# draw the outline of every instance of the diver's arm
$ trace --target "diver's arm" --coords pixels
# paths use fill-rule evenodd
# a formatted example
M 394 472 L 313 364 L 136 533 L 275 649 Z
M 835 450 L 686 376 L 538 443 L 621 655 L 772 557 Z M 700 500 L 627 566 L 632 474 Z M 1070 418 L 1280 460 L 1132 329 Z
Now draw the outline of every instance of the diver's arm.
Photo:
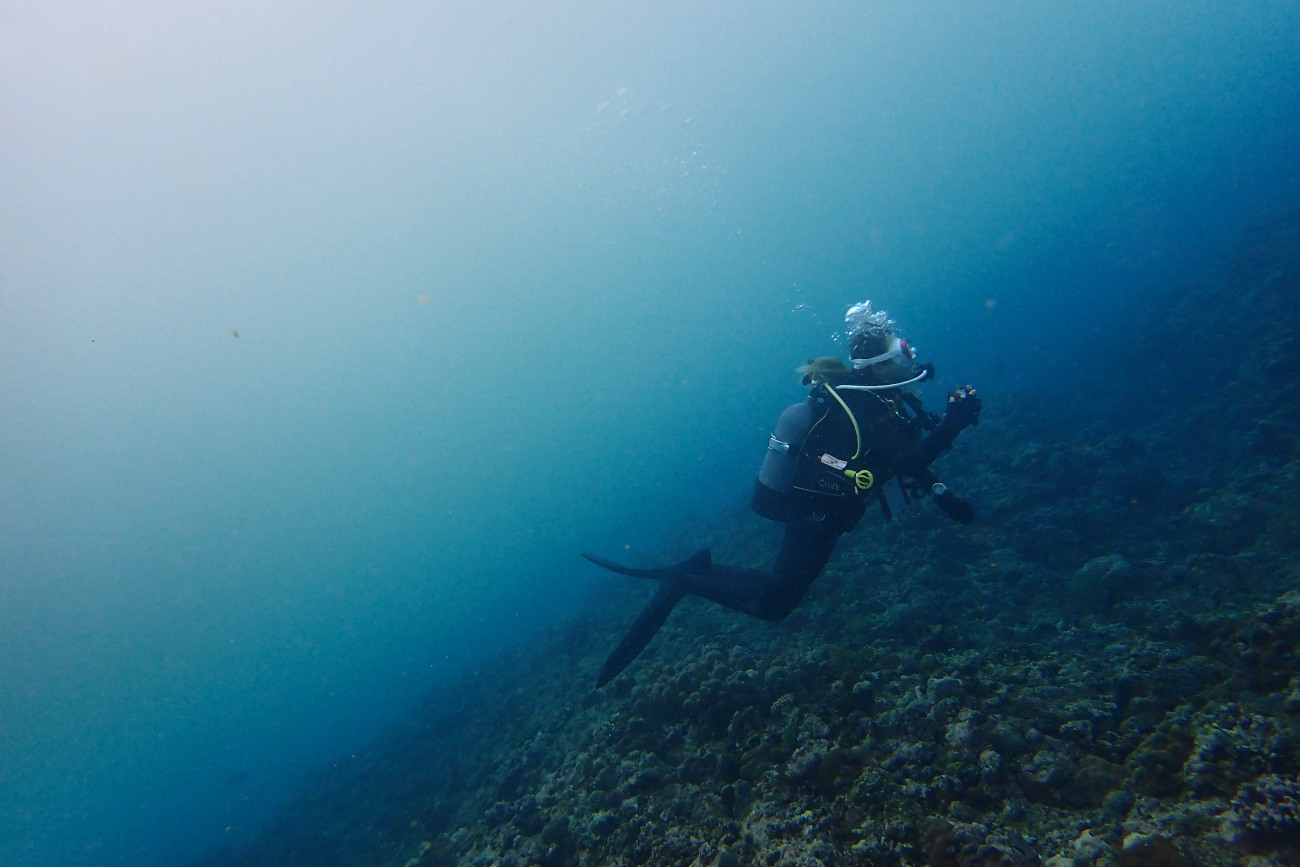
M 935 504 L 952 519 L 963 524 L 971 524 L 975 518 L 974 508 L 966 501 L 953 494 L 946 484 L 939 480 L 932 471 L 926 468 L 914 477 L 910 477 L 910 481 L 915 486 L 922 488 L 934 497 Z
M 957 435 L 967 427 L 977 424 L 982 404 L 974 389 L 965 385 L 949 396 L 947 409 L 941 423 L 919 443 L 903 462 L 902 467 L 905 475 L 918 476 L 940 455 L 951 447 Z

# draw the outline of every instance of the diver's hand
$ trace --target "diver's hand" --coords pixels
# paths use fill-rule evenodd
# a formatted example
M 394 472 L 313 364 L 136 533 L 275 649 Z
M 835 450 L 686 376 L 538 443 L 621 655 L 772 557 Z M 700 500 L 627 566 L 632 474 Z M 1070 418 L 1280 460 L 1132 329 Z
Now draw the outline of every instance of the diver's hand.
M 933 487 L 938 488 L 943 487 L 942 492 L 937 492 L 935 496 L 935 503 L 950 517 L 961 524 L 970 524 L 975 520 L 974 508 L 967 502 L 957 497 L 940 482 Z
M 964 386 L 959 388 L 948 397 L 947 407 L 942 426 L 954 428 L 959 431 L 969 426 L 978 424 L 982 403 L 975 390 L 970 386 Z

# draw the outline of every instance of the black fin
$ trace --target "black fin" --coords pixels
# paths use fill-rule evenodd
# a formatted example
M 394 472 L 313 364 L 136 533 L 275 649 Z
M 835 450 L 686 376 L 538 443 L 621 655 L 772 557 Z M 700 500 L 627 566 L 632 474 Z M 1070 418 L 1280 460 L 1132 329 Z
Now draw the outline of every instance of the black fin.
M 945 491 L 945 493 L 935 496 L 935 503 L 950 517 L 961 524 L 970 524 L 976 519 L 973 507 L 967 502 L 958 498 L 949 491 Z
M 607 659 L 597 679 L 596 688 L 601 688 L 621 673 L 644 649 L 654 637 L 684 593 L 679 581 L 669 580 L 662 584 L 654 596 L 629 628 L 623 639 Z
M 685 561 L 670 567 L 654 569 L 639 569 L 625 566 L 585 552 L 581 556 L 596 565 L 619 574 L 661 580 L 668 574 L 699 573 L 707 573 L 711 567 L 711 555 L 709 549 L 703 549 Z
M 661 580 L 661 585 L 655 595 L 634 621 L 620 643 L 606 661 L 597 680 L 597 688 L 603 687 L 621 673 L 644 649 L 657 633 L 677 603 L 686 593 L 684 576 L 691 574 L 701 575 L 709 573 L 712 567 L 711 554 L 708 549 L 704 549 L 679 564 L 661 569 L 636 569 L 624 566 L 587 553 L 582 555 L 592 563 L 620 574 Z

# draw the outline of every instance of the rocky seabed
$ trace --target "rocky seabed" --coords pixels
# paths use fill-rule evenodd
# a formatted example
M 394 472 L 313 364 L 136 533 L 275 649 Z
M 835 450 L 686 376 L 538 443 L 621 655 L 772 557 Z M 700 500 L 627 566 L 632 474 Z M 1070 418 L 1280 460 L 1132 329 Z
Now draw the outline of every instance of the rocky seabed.
M 1118 391 L 1101 376 L 1086 401 L 989 399 L 984 422 L 939 463 L 946 480 L 981 509 L 978 524 L 959 528 L 926 503 L 891 525 L 869 517 L 842 546 L 799 610 L 779 625 L 754 622 L 694 599 L 683 602 L 643 657 L 600 693 L 590 688 L 601 663 L 650 591 L 642 581 L 614 576 L 579 615 L 496 665 L 428 698 L 421 713 L 295 804 L 254 846 L 208 858 L 206 864 L 484 865 L 682 865 L 806 867 L 825 865 L 1051 865 L 1300 865 L 1300 358 L 1295 328 L 1300 286 L 1300 224 L 1293 220 L 1262 228 L 1223 271 L 1179 292 L 1141 326 L 1143 350 L 1169 360 L 1200 327 L 1212 346 L 1245 347 L 1240 364 L 1195 368 L 1192 387 L 1159 377 Z M 766 568 L 779 542 L 774 527 L 740 514 L 663 541 L 664 563 L 709 546 L 720 561 Z M 1206 323 L 1197 316 L 1226 295 L 1231 312 Z M 1132 370 L 1117 349 L 1116 370 Z

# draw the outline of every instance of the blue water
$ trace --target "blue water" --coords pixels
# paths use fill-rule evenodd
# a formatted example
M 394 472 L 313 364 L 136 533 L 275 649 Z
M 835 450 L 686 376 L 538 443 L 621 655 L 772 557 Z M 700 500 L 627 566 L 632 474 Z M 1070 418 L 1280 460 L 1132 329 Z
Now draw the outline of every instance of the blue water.
M 250 835 L 315 775 L 369 742 L 428 691 L 573 611 L 594 577 L 578 550 L 649 556 L 671 526 L 743 504 L 772 419 L 800 393 L 794 366 L 836 349 L 844 307 L 867 297 L 887 308 L 948 384 L 972 380 L 989 399 L 1063 384 L 1137 301 L 1217 261 L 1251 224 L 1300 203 L 1300 6 L 1291 3 L 881 4 L 502 2 L 383 5 L 18 3 L 0 9 L 0 749 L 0 862 L 10 865 L 174 865 Z

